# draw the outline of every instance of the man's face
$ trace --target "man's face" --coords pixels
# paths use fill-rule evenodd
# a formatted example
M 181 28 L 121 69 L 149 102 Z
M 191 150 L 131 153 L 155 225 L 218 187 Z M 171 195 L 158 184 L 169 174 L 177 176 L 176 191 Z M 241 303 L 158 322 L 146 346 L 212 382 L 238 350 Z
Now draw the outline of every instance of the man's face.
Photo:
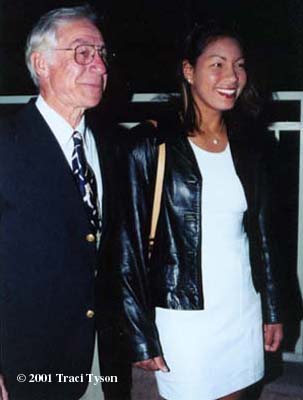
M 51 60 L 45 63 L 44 69 L 40 75 L 40 89 L 41 93 L 48 103 L 55 105 L 58 110 L 62 108 L 62 112 L 69 110 L 83 110 L 96 106 L 100 101 L 106 86 L 107 78 L 107 69 L 105 64 L 96 51 L 93 61 L 86 65 L 79 65 L 75 60 L 74 51 L 62 50 L 54 50 L 51 54 Z M 98 29 L 88 19 L 81 19 L 63 24 L 57 31 L 57 44 L 56 49 L 73 49 L 82 44 L 88 44 L 100 47 L 105 46 L 103 38 Z

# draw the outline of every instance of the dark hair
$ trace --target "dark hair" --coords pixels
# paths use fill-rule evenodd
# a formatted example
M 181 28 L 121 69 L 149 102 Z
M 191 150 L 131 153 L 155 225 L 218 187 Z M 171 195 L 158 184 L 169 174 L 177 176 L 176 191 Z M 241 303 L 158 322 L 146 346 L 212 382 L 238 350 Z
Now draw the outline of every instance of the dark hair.
M 220 26 L 213 22 L 201 25 L 196 25 L 186 38 L 178 67 L 178 76 L 181 92 L 182 103 L 180 115 L 183 128 L 190 136 L 195 130 L 199 130 L 202 116 L 196 104 L 191 92 L 191 87 L 189 83 L 185 78 L 183 72 L 183 63 L 186 59 L 194 68 L 199 57 L 204 51 L 209 44 L 220 38 L 227 37 L 231 38 L 237 41 L 246 59 L 247 78 L 247 82 L 242 92 L 233 109 L 228 111 L 224 112 L 224 117 L 230 121 L 246 116 L 256 118 L 260 111 L 260 97 L 253 83 L 249 68 L 247 65 L 247 55 L 242 40 L 236 31 L 232 29 Z

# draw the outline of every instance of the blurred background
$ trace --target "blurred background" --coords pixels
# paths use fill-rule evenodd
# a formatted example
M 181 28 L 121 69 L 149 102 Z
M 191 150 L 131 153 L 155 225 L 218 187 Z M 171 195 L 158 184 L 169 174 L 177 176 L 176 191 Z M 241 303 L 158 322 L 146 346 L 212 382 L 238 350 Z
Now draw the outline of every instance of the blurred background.
M 209 18 L 220 18 L 236 25 L 247 42 L 251 46 L 258 72 L 269 87 L 274 90 L 303 90 L 303 2 L 299 0 L 256 0 L 252 1 L 232 0 L 135 0 L 128 1 L 118 0 L 90 0 L 89 2 L 104 18 L 102 25 L 107 40 L 116 54 L 119 64 L 131 91 L 136 92 L 166 92 L 175 90 L 175 71 L 176 57 L 181 39 L 193 24 Z M 0 94 L 33 93 L 33 87 L 24 66 L 23 50 L 26 36 L 33 24 L 41 14 L 55 7 L 83 4 L 83 1 L 55 0 L 46 0 L 39 2 L 32 0 L 0 0 L 0 58 Z

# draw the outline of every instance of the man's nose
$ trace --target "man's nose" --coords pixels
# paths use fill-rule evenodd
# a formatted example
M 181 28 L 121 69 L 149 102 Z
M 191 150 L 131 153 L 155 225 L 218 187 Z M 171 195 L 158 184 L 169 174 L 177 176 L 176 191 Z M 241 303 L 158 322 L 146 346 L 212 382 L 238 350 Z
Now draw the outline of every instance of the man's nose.
M 107 73 L 108 69 L 108 66 L 103 56 L 97 52 L 96 52 L 93 60 L 91 64 L 91 66 L 95 68 L 96 70 L 102 74 Z

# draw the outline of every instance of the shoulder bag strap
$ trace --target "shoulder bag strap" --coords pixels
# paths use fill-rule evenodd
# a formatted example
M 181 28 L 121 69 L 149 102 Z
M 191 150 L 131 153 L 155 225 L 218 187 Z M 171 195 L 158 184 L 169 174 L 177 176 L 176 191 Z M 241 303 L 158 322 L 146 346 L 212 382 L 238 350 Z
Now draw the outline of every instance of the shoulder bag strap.
M 154 243 L 156 230 L 160 211 L 161 200 L 163 188 L 164 173 L 165 167 L 165 162 L 166 150 L 165 143 L 162 143 L 158 149 L 158 157 L 157 168 L 155 188 L 154 195 L 152 212 L 151 223 L 151 227 L 149 237 L 149 259 L 151 256 Z

